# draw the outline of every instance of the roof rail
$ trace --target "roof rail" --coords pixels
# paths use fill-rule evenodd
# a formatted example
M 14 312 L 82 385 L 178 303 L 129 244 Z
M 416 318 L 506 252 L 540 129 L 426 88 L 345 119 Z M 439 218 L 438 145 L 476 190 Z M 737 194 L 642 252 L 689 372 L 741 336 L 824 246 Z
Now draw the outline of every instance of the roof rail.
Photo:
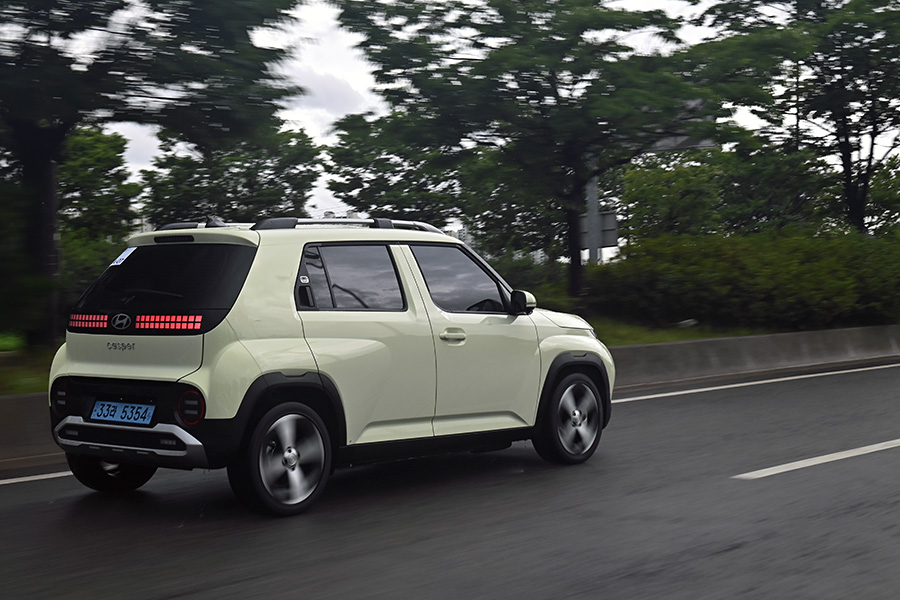
M 333 225 L 345 225 L 360 226 L 379 229 L 402 229 L 424 231 L 436 233 L 443 233 L 441 230 L 429 224 L 419 222 L 379 218 L 369 219 L 331 218 L 318 219 L 287 217 L 276 217 L 263 219 L 250 228 L 254 230 L 277 229 L 292 229 L 298 226 Z
M 291 217 L 270 217 L 261 220 L 251 226 L 251 230 L 293 229 L 298 226 L 317 225 L 346 225 L 366 227 L 378 229 L 398 229 L 413 230 L 436 233 L 444 233 L 439 229 L 429 224 L 421 222 L 380 218 L 365 219 L 333 218 L 316 219 Z M 191 229 L 236 226 L 250 226 L 250 223 L 226 223 L 215 217 L 208 217 L 205 222 L 181 222 L 171 223 L 158 227 L 155 231 L 161 231 L 179 229 Z

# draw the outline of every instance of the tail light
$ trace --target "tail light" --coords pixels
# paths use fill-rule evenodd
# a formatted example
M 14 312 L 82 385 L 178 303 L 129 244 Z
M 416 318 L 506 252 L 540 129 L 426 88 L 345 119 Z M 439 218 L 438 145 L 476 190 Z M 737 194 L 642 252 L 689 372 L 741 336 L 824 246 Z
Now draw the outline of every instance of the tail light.
M 205 401 L 202 395 L 196 390 L 187 390 L 180 395 L 177 406 L 177 414 L 181 421 L 186 425 L 191 426 L 196 425 L 205 417 Z
M 136 329 L 180 330 L 197 330 L 201 329 L 202 315 L 137 315 L 135 323 Z
M 70 315 L 68 327 L 73 328 L 85 328 L 89 329 L 102 328 L 106 328 L 109 319 L 108 315 L 94 314 L 86 314 L 74 313 Z

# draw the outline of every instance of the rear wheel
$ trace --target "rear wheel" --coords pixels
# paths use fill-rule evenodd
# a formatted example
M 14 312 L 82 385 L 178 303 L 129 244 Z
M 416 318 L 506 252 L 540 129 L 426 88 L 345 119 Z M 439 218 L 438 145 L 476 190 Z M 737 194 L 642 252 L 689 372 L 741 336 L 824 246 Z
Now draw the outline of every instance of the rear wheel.
M 108 462 L 98 458 L 67 453 L 66 457 L 70 468 L 77 480 L 87 487 L 102 492 L 121 493 L 135 490 L 147 483 L 157 471 L 157 467 L 124 463 L 116 463 Z
M 332 454 L 328 431 L 319 415 L 305 404 L 287 403 L 273 408 L 256 424 L 248 445 L 241 458 L 228 468 L 229 481 L 236 496 L 255 509 L 279 516 L 298 514 L 308 508 L 323 491 L 331 470 Z
M 603 420 L 603 411 L 600 393 L 593 381 L 584 373 L 572 373 L 557 383 L 547 405 L 543 407 L 537 424 L 533 443 L 540 456 L 546 460 L 557 463 L 574 464 L 585 462 L 593 455 L 599 442 Z

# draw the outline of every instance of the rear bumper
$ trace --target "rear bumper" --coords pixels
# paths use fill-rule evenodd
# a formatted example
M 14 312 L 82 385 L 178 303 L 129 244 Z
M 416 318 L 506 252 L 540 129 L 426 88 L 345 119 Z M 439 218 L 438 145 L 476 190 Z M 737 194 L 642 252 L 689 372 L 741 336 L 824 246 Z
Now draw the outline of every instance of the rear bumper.
M 87 422 L 80 416 L 68 416 L 60 421 L 53 429 L 54 440 L 66 452 L 94 456 L 114 462 L 125 462 L 183 469 L 207 468 L 211 466 L 205 448 L 199 440 L 177 425 L 160 423 L 150 428 L 142 428 Z

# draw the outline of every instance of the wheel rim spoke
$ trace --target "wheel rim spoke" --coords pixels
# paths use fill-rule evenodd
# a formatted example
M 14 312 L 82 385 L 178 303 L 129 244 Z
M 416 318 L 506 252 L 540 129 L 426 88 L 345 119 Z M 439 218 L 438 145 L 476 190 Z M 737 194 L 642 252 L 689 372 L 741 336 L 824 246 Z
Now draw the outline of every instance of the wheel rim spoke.
M 283 465 L 279 454 L 265 454 L 261 459 L 260 464 L 263 481 L 267 488 L 271 491 L 279 478 L 283 476 L 286 470 Z
M 578 430 L 570 424 L 565 424 L 559 427 L 559 431 L 560 441 L 569 453 L 577 454 L 576 449 L 575 451 L 577 434 Z
M 280 450 L 283 451 L 286 449 L 295 445 L 296 435 L 296 418 L 291 416 L 280 419 L 275 426 L 275 434 L 280 445 Z
M 299 502 L 309 495 L 309 487 L 307 484 L 307 479 L 304 475 L 302 469 L 296 468 L 287 470 L 287 484 L 285 501 L 292 504 Z
M 299 454 L 299 465 L 305 466 L 308 465 L 319 465 L 323 462 L 324 454 L 324 448 L 320 441 L 317 437 L 311 436 L 307 438 L 296 448 Z
M 561 416 L 565 415 L 567 418 L 570 417 L 576 408 L 576 402 L 572 386 L 565 391 L 560 400 L 559 407 Z

